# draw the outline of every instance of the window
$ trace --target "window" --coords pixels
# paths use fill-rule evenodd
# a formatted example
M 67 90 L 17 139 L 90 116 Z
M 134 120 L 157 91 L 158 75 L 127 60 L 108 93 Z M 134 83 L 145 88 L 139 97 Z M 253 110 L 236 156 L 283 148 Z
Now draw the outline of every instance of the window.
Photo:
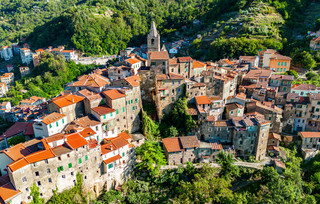
M 133 100 L 131 100 L 131 105 L 133 102 Z
M 133 105 L 132 110 L 135 110 L 135 107 Z
M 47 172 L 47 173 L 51 173 L 51 171 L 48 167 Z
M 119 110 L 117 108 L 116 110 L 116 114 L 119 114 Z
M 165 85 L 165 81 L 163 81 L 163 85 Z
M 64 119 L 62 119 L 62 123 L 64 124 Z
M 283 66 L 283 62 L 281 62 L 281 66 Z
M 113 112 L 111 112 L 110 114 L 111 118 L 113 116 Z
M 37 170 L 35 173 L 36 176 L 39 176 L 39 172 Z
M 52 124 L 49 124 L 49 128 L 52 128 Z
M 72 163 L 69 163 L 68 166 L 70 168 L 72 168 Z
M 85 161 L 89 160 L 88 159 L 88 155 L 85 155 Z
M 71 176 L 75 175 L 73 174 L 75 173 L 71 172 Z
M 26 177 L 23 177 L 22 180 L 24 182 L 28 181 L 27 180 Z
M 41 182 L 39 181 L 37 181 L 37 185 L 40 186 L 41 186 Z
M 277 68 L 277 72 L 279 72 L 279 68 Z
M 278 66 L 280 66 L 280 62 L 278 62 Z
M 123 112 L 125 112 L 125 107 L 123 107 Z
M 125 155 L 124 151 L 122 154 L 123 158 Z
M 48 178 L 48 182 L 51 183 L 52 183 L 52 179 L 50 178 Z
M 172 81 L 172 85 L 174 85 L 174 81 Z
M 61 161 L 61 157 L 58 157 L 58 160 Z
M 80 157 L 78 160 L 79 165 L 80 164 L 82 163 L 82 159 Z
M 137 99 L 136 97 L 135 102 L 138 103 L 138 98 Z
M 58 170 L 58 172 L 65 170 L 63 168 L 63 166 L 61 166 L 57 168 Z
M 113 167 L 113 163 L 111 163 L 108 165 L 108 169 L 114 168 Z
M 65 175 L 62 175 L 62 178 L 65 178 Z
M 285 66 L 287 66 L 287 62 L 285 62 Z
M 281 70 L 282 73 L 283 68 L 279 69 Z
M 284 68 L 284 72 L 286 72 L 286 68 Z
M 56 122 L 56 127 L 58 127 L 58 122 Z
M 161 91 L 163 92 L 163 95 L 165 95 L 165 90 Z
M 106 119 L 106 114 L 102 117 L 105 119 Z

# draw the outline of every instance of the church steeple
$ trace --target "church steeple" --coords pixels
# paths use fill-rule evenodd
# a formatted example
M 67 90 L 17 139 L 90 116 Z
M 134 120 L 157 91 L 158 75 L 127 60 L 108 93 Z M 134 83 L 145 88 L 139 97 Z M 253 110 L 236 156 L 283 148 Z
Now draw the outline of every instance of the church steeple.
M 160 36 L 156 28 L 155 22 L 153 21 L 151 25 L 150 34 L 149 32 L 147 39 L 148 37 L 147 41 L 148 47 L 148 53 L 151 52 L 155 52 L 160 51 L 161 47 L 160 49 Z

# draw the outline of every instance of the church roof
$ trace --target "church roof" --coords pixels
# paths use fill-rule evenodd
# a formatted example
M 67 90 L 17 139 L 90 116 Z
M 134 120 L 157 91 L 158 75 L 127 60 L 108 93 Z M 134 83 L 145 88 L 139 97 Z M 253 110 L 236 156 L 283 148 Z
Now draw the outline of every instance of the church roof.
M 149 35 L 152 36 L 157 37 L 158 35 L 158 34 L 155 23 L 153 20 L 151 27 Z

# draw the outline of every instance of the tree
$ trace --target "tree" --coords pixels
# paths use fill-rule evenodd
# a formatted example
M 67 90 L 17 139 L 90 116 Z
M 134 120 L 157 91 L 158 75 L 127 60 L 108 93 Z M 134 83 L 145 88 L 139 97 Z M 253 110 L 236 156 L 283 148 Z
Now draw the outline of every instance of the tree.
M 166 161 L 165 156 L 162 149 L 159 144 L 158 142 L 148 140 L 141 146 L 136 149 L 137 159 L 142 161 L 136 165 L 138 168 L 143 170 L 147 170 L 151 176 L 155 176 L 159 174 L 159 169 L 160 171 L 161 166 L 166 164 Z
M 231 177 L 234 177 L 239 176 L 239 167 L 232 164 L 235 160 L 233 154 L 229 153 L 228 155 L 226 152 L 222 151 L 220 151 L 218 155 L 218 162 L 221 166 L 221 170 L 220 175 L 227 179 L 231 179 Z
M 142 130 L 145 136 L 149 139 L 157 139 L 160 135 L 159 125 L 154 121 L 143 111 L 142 112 Z
M 291 75 L 295 77 L 293 78 L 297 79 L 299 76 L 297 72 L 293 70 L 288 70 L 290 71 L 287 71 L 283 74 L 287 75 Z
M 178 136 L 179 132 L 178 131 L 174 126 L 170 126 L 170 128 L 168 128 L 166 135 L 166 137 L 174 137 Z
M 305 68 L 310 69 L 314 68 L 316 65 L 316 61 L 315 61 L 310 53 L 305 51 L 296 51 L 296 52 L 293 57 L 293 62 L 296 64 L 300 64 L 304 66 Z
M 40 198 L 40 196 L 39 187 L 34 183 L 32 187 L 31 188 L 30 196 L 32 196 L 32 202 L 31 200 L 30 204 L 44 204 L 45 202 L 43 198 Z

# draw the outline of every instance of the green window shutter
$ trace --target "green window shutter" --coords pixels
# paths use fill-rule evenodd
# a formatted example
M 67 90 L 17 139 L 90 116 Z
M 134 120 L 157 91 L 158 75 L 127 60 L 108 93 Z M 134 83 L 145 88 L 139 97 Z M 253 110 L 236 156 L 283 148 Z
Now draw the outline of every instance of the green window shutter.
M 58 122 L 56 122 L 56 126 L 58 127 Z
M 165 90 L 163 90 L 163 95 L 165 95 Z
M 128 101 L 126 101 L 126 106 L 128 103 Z
M 72 168 L 72 163 L 69 163 L 68 166 L 70 168 Z
M 116 114 L 119 114 L 119 110 L 117 108 L 116 110 Z
M 113 115 L 112 111 L 110 114 L 111 118 Z
M 110 123 L 110 126 L 113 126 L 113 119 Z
M 283 62 L 282 61 L 281 66 L 283 66 Z
M 133 100 L 131 100 L 131 105 L 133 102 Z
M 124 151 L 122 154 L 123 158 L 125 155 Z
M 278 62 L 278 66 L 280 66 L 280 62 Z
M 89 160 L 88 159 L 88 155 L 85 155 L 85 161 Z
M 113 167 L 113 163 L 111 163 L 108 165 L 108 169 L 111 169 Z
M 60 167 L 57 168 L 58 172 L 60 172 Z
M 62 119 L 62 123 L 64 124 L 64 119 Z
M 64 170 L 62 165 L 61 167 L 61 171 L 63 171 Z
M 106 113 L 103 118 L 106 119 Z
M 282 71 L 279 72 L 282 72 L 283 68 L 279 69 Z
M 132 110 L 135 110 L 135 107 L 133 105 Z
M 277 72 L 279 72 L 279 68 L 277 68 Z
M 80 164 L 82 163 L 82 159 L 80 157 L 78 160 L 79 165 Z
M 123 107 L 123 112 L 125 112 L 125 107 Z
M 284 72 L 286 72 L 286 68 L 284 68 Z
M 49 124 L 49 127 L 52 128 L 52 124 Z
M 136 103 L 138 103 L 138 98 L 135 99 Z
M 163 81 L 163 86 L 165 83 L 165 81 Z
M 285 66 L 287 66 L 287 62 L 285 62 Z
M 108 126 L 106 124 L 105 126 L 105 130 L 108 130 Z

